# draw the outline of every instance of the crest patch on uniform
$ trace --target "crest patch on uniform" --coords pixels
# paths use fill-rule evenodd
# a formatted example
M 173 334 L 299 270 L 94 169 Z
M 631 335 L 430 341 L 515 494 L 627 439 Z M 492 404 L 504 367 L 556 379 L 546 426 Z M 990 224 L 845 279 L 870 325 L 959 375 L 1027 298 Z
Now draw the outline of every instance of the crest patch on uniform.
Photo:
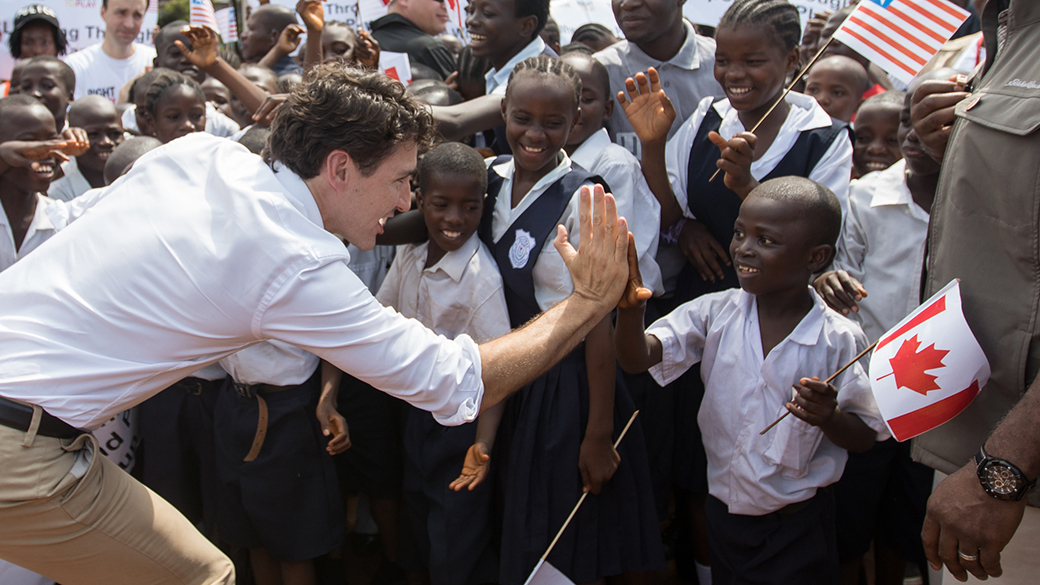
M 536 242 L 526 230 L 517 229 L 514 242 L 509 250 L 509 257 L 511 264 L 514 269 L 521 269 L 525 267 Z

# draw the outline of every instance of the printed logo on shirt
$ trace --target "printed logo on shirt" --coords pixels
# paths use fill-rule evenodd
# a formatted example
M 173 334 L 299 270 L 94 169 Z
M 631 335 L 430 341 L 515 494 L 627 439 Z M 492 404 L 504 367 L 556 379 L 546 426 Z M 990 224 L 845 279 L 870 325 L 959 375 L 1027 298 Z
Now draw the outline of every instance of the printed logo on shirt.
M 630 152 L 638 159 L 641 157 L 641 144 L 636 133 L 634 132 L 616 132 L 615 142 Z
M 536 243 L 529 233 L 521 229 L 516 230 L 515 240 L 509 251 L 509 257 L 511 264 L 514 269 L 521 269 L 525 267 L 529 260 L 530 255 Z
M 91 88 L 87 89 L 87 95 L 98 95 L 113 101 L 113 103 L 116 99 L 116 88 L 113 86 L 109 87 L 99 88 Z
M 1024 81 L 1017 78 L 1013 80 L 1006 83 L 1004 87 L 1017 87 L 1027 89 L 1040 89 L 1040 83 L 1033 81 Z

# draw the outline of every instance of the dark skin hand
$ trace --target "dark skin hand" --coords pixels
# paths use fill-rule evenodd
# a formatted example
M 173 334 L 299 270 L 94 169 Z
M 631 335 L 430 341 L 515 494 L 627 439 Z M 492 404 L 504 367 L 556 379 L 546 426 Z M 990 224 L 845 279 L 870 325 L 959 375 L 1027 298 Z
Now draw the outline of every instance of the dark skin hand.
M 381 49 L 378 42 L 369 32 L 359 29 L 356 32 L 359 41 L 354 51 L 354 59 L 361 65 L 368 68 L 373 69 L 378 67 Z
M 736 193 L 743 200 L 760 183 L 751 175 L 751 166 L 755 158 L 755 145 L 758 138 L 750 132 L 740 132 L 727 141 L 716 132 L 712 131 L 708 135 L 709 140 L 720 149 L 720 158 L 716 163 L 718 168 L 725 174 L 724 179 L 725 186 Z
M 71 142 L 65 139 L 55 139 L 44 141 L 10 141 L 0 144 L 0 174 L 13 167 L 28 167 L 35 170 L 38 165 L 37 161 L 53 157 L 58 163 L 68 161 L 70 156 L 75 156 L 85 151 L 83 144 L 76 142 Z
M 696 220 L 687 219 L 678 237 L 678 246 L 688 260 L 705 282 L 715 282 L 725 277 L 722 265 L 730 266 L 731 262 L 728 252 L 717 240 L 703 223 Z
M 964 85 L 955 78 L 947 80 L 930 80 L 922 82 L 914 93 L 911 102 L 911 122 L 923 149 L 929 156 L 938 162 L 942 161 L 954 122 L 956 118 L 954 111 L 956 105 L 971 94 L 964 91 Z
M 843 270 L 825 272 L 813 282 L 813 286 L 830 307 L 844 315 L 852 313 L 858 313 L 859 307 L 857 303 L 867 296 L 867 292 L 860 282 Z
M 837 390 L 833 384 L 826 384 L 817 377 L 801 379 L 799 385 L 793 386 L 797 393 L 793 401 L 786 404 L 787 410 L 793 415 L 811 425 L 820 428 L 826 437 L 837 446 L 852 452 L 864 452 L 872 447 L 876 439 L 876 432 L 866 425 L 858 416 L 842 412 L 837 404 Z

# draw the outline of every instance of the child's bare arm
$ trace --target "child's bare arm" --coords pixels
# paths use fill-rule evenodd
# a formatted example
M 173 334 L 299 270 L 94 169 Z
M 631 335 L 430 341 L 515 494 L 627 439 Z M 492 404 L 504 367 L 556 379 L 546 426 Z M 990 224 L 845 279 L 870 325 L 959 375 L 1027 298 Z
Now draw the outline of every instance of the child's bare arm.
M 604 484 L 612 478 L 620 462 L 620 458 L 612 442 L 614 401 L 616 378 L 616 353 L 613 345 L 611 317 L 607 315 L 585 338 L 585 357 L 589 388 L 589 412 L 584 438 L 579 449 L 579 467 L 585 491 L 598 494 Z
M 634 238 L 630 236 L 630 243 L 628 253 L 628 261 L 630 269 L 630 277 L 624 293 L 618 303 L 616 325 L 614 332 L 614 343 L 617 359 L 623 370 L 628 373 L 642 373 L 662 360 L 662 350 L 660 342 L 656 337 L 646 335 L 644 329 L 644 320 L 645 304 L 652 294 L 650 290 L 642 286 L 641 274 L 639 273 L 638 260 L 634 244 Z
M 307 33 L 305 63 L 305 70 L 309 70 L 310 68 L 323 62 L 322 36 L 324 24 L 324 12 L 321 0 L 299 0 L 296 6 L 296 11 L 300 16 L 306 27 Z
M 35 169 L 38 165 L 40 160 L 52 157 L 60 163 L 69 160 L 68 152 L 74 154 L 82 152 L 82 144 L 78 142 L 79 138 L 70 137 L 41 141 L 10 141 L 0 144 L 0 175 L 13 167 L 26 167 Z
M 460 491 L 464 489 L 473 490 L 485 480 L 490 469 L 490 459 L 497 433 L 504 411 L 505 403 L 501 402 L 480 414 L 477 421 L 476 437 L 474 443 L 467 451 L 460 476 L 448 486 L 455 491 Z
M 295 24 L 289 24 L 282 30 L 276 43 L 258 63 L 261 66 L 271 69 L 281 60 L 297 49 L 300 43 L 300 36 L 306 30 L 302 26 Z
M 376 241 L 377 245 L 400 245 L 425 242 L 428 238 L 427 228 L 422 214 L 415 210 L 411 210 L 396 215 L 385 222 L 383 233 L 378 235 Z
M 856 415 L 841 411 L 837 404 L 837 389 L 831 384 L 825 384 L 817 377 L 801 379 L 799 385 L 794 387 L 797 393 L 793 401 L 785 406 L 795 416 L 812 425 L 820 428 L 826 437 L 836 445 L 851 452 L 863 452 L 869 450 L 876 440 L 876 432 L 868 426 Z
M 479 97 L 454 106 L 433 106 L 432 110 L 434 118 L 437 124 L 438 131 L 445 140 L 459 140 L 477 132 L 488 130 L 503 125 L 504 121 L 502 109 L 502 94 L 493 94 Z
M 239 99 L 249 112 L 256 112 L 267 97 L 267 93 L 239 73 L 217 55 L 218 42 L 215 33 L 206 27 L 198 26 L 191 26 L 180 31 L 191 40 L 192 46 L 191 50 L 179 40 L 174 41 L 178 48 L 191 63 L 225 85 L 231 93 Z
M 823 272 L 813 283 L 814 288 L 831 308 L 845 315 L 859 312 L 859 307 L 857 303 L 867 296 L 867 292 L 861 283 L 844 270 Z
M 330 455 L 335 455 L 349 449 L 351 445 L 348 428 L 345 418 L 338 411 L 337 401 L 342 372 L 329 362 L 321 360 L 321 394 L 317 408 L 316 413 L 324 435 L 331 438 L 326 448 Z

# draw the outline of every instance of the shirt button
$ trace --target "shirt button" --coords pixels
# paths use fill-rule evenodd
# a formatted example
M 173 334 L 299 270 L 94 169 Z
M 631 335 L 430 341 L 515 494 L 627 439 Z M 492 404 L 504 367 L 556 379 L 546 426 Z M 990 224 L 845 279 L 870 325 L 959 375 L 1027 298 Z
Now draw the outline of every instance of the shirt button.
M 670 82 L 666 82 L 663 84 L 665 88 L 670 87 Z

